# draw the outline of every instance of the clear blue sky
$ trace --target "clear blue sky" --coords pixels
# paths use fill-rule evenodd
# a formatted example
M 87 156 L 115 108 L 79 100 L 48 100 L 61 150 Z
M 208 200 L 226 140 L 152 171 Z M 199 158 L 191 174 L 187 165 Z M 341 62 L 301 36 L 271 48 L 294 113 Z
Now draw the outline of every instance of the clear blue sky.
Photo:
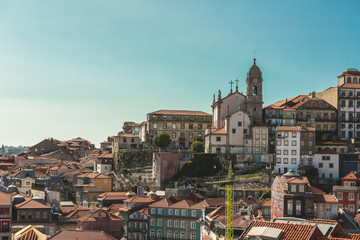
M 229 90 L 229 80 L 241 79 L 240 90 L 245 92 L 245 78 L 256 50 L 257 62 L 263 73 L 264 83 L 264 100 L 266 104 L 307 92 L 323 90 L 338 83 L 336 77 L 349 67 L 360 68 L 360 1 L 230 1 L 193 0 L 169 1 L 92 1 L 88 0 L 66 1 L 6 1 L 0 0 L 0 105 L 1 109 L 0 126 L 0 144 L 13 145 L 32 145 L 45 138 L 52 137 L 63 140 L 81 136 L 97 144 L 120 131 L 124 121 L 144 121 L 147 113 L 161 109 L 179 109 L 211 111 L 212 94 L 221 89 L 224 96 Z

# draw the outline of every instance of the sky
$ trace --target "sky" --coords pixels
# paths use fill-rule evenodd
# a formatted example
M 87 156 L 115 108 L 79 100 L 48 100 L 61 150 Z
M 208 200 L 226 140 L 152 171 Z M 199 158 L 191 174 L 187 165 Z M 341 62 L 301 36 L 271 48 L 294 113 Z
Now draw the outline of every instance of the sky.
M 212 96 L 221 89 L 224 97 L 230 90 L 229 80 L 240 79 L 239 89 L 245 93 L 246 74 L 253 63 L 254 54 L 263 75 L 263 88 L 264 106 L 280 100 L 313 91 L 322 91 L 337 84 L 337 76 L 348 68 L 360 68 L 360 1 L 355 0 L 281 1 L 204 0 L 154 1 L 148 0 L 114 1 L 70 0 L 54 1 L 0 0 L 0 144 L 31 146 L 44 139 L 52 137 L 61 140 L 68 140 L 79 136 L 89 140 L 97 146 L 109 136 L 115 135 L 122 130 L 123 121 L 143 122 L 147 113 L 162 109 L 179 110 L 197 110 L 211 113 Z

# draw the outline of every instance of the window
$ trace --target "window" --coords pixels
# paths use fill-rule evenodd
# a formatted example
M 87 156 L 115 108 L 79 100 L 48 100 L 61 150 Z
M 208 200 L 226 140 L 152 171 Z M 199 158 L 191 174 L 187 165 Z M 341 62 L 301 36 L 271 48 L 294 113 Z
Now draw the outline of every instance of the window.
M 178 216 L 180 212 L 179 209 L 175 209 L 175 215 Z
M 218 153 L 221 152 L 221 148 L 216 148 L 216 152 Z
M 173 129 L 176 129 L 176 123 L 173 123 L 172 126 Z
M 97 186 L 97 191 L 101 191 L 101 186 Z
M 296 140 L 292 140 L 292 146 L 296 146 Z
M 296 155 L 296 150 L 291 150 L 291 155 Z
M 312 146 L 313 144 L 313 142 L 311 141 L 309 141 L 309 146 Z
M 291 158 L 291 164 L 296 164 L 297 161 L 296 158 Z
M 288 164 L 288 158 L 284 158 L 283 161 L 284 164 Z
M 304 192 L 305 188 L 304 189 L 304 185 L 299 185 L 299 192 Z
M 288 155 L 288 150 L 283 150 L 283 155 Z
M 35 217 L 36 219 L 40 219 L 41 217 L 40 212 L 36 212 Z
M 281 149 L 278 149 L 276 152 L 277 155 L 281 155 Z
M 150 219 L 150 226 L 155 226 L 156 224 L 156 220 L 154 219 Z
M 301 207 L 301 201 L 300 200 L 296 200 L 296 215 L 299 216 L 301 215 L 302 208 Z
M 153 230 L 150 231 L 150 236 L 151 238 L 155 238 L 155 231 Z
M 354 193 L 349 193 L 348 195 L 348 199 L 349 201 L 353 201 L 354 199 Z
M 334 164 L 333 163 L 329 163 L 329 168 L 334 168 Z
M 185 124 L 182 123 L 180 126 L 181 129 L 185 129 Z
M 163 209 L 161 208 L 158 209 L 158 214 L 163 214 Z
M 168 220 L 167 223 L 168 228 L 169 227 L 173 227 L 173 220 Z
M 288 146 L 289 145 L 289 141 L 287 140 L 284 141 L 284 146 Z
M 151 214 L 155 214 L 155 208 L 151 208 L 150 211 Z
M 288 215 L 291 215 L 289 216 L 293 215 L 293 202 L 292 201 L 288 201 L 287 204 L 287 209 Z
M 221 141 L 221 137 L 216 137 L 216 141 L 219 141 L 217 142 Z
M 330 156 L 322 156 L 322 160 L 330 160 Z
M 319 168 L 323 168 L 323 163 L 319 163 L 318 167 L 319 165 Z
M 238 126 L 241 127 L 242 126 L 242 122 L 238 122 Z
M 181 210 L 181 214 L 182 216 L 186 216 L 186 210 Z
M 281 140 L 277 140 L 277 145 L 280 146 L 281 146 Z
M 281 158 L 276 158 L 276 162 L 279 163 L 281 163 Z
M 342 197 L 342 193 L 338 193 L 337 195 L 337 199 L 340 200 L 344 199 Z
M 198 129 L 201 130 L 202 128 L 202 124 L 198 124 Z
M 191 215 L 192 217 L 196 217 L 196 210 L 191 210 Z
M 10 230 L 9 227 L 10 226 L 9 221 L 3 221 L 2 224 L 2 232 L 8 232 Z M 3 240 L 7 239 L 8 240 L 8 238 L 3 236 L 2 239 Z
M 174 220 L 174 226 L 175 228 L 179 228 L 179 221 L 178 220 Z
M 172 132 L 172 138 L 176 138 L 176 132 Z
M 162 226 L 163 224 L 163 219 L 157 219 L 157 226 Z
M 24 219 L 26 218 L 26 212 L 21 212 L 21 217 L 19 218 Z
M 304 141 L 299 142 L 301 143 L 301 146 L 304 146 Z
M 185 221 L 181 221 L 180 224 L 181 229 L 182 228 L 186 228 L 186 224 Z
M 43 212 L 43 217 L 44 219 L 48 218 L 48 212 Z
M 168 215 L 173 215 L 173 209 L 168 209 Z
M 196 234 L 195 233 L 191 233 L 190 240 L 196 240 Z
M 236 129 L 234 127 L 232 130 L 233 135 L 234 134 L 236 133 Z
M 108 180 L 107 182 L 107 179 L 104 179 L 104 183 L 107 184 Z
M 185 239 L 185 233 L 183 232 L 180 233 L 180 238 L 183 239 Z

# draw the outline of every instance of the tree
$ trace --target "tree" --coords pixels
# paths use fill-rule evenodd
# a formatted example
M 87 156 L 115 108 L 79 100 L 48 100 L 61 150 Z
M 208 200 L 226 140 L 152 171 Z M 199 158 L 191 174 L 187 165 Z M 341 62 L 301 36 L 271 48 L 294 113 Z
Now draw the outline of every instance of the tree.
M 204 143 L 199 141 L 194 141 L 191 145 L 191 150 L 197 153 L 201 153 L 204 152 Z
M 161 133 L 157 136 L 154 138 L 154 145 L 160 148 L 165 148 L 169 146 L 171 142 L 170 135 L 168 133 L 164 132 L 162 133 Z

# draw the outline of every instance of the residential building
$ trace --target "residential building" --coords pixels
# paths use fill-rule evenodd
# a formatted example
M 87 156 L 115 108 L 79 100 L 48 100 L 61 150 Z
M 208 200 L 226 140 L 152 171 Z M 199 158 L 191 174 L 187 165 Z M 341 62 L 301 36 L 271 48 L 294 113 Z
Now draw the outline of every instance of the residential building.
M 310 218 L 314 217 L 314 211 L 313 196 L 310 184 L 306 177 L 302 177 L 294 172 L 295 171 L 291 170 L 281 176 L 276 176 L 273 182 L 271 190 L 271 219 L 275 218 L 291 216 Z
M 147 141 L 149 146 L 153 144 L 153 139 L 159 134 L 163 132 L 168 133 L 171 138 L 171 147 L 175 148 L 180 147 L 188 148 L 193 141 L 203 141 L 204 137 L 205 129 L 211 127 L 212 115 L 201 111 L 175 110 L 159 110 L 147 114 L 147 123 L 146 130 L 148 138 Z
M 12 200 L 15 212 L 15 218 L 13 222 L 12 221 L 12 226 L 11 230 L 13 233 L 18 231 L 22 229 L 27 225 L 31 225 L 40 231 L 48 235 L 51 235 L 55 233 L 58 227 L 56 222 L 52 214 L 52 208 L 44 200 L 36 198 L 32 199 L 28 199 L 20 195 L 15 195 Z
M 181 200 L 177 201 L 172 198 L 164 198 L 160 200 L 149 205 L 149 230 L 148 232 L 150 239 L 158 239 L 162 238 L 173 239 L 188 239 L 193 240 L 200 239 L 200 224 L 199 219 L 202 215 L 203 201 L 196 204 L 190 200 Z
M 98 196 L 98 204 L 99 208 L 108 207 L 113 204 L 117 204 L 124 203 L 124 200 L 131 198 L 136 195 L 134 192 L 106 192 L 99 195 Z
M 10 196 L 6 193 L 0 191 L 0 240 L 9 240 L 11 239 L 11 235 L 10 231 L 11 227 L 12 211 L 12 204 Z
M 77 181 L 76 188 L 76 200 L 77 204 L 86 207 L 94 207 L 97 205 L 98 197 L 101 193 L 112 191 L 112 181 L 111 177 L 101 173 L 87 173 L 85 174 L 79 175 L 76 177 Z
M 315 149 L 315 128 L 299 126 L 278 126 L 276 130 L 276 164 L 274 172 L 279 174 L 286 173 L 290 169 L 296 171 L 300 164 L 303 165 L 313 165 L 313 160 Z
M 271 206 L 272 204 L 271 199 L 268 199 L 264 201 L 262 205 L 262 215 L 266 220 L 270 220 L 271 218 Z
M 338 200 L 339 202 L 339 208 L 346 208 L 353 214 L 357 213 L 356 212 L 360 207 L 360 196 L 359 198 L 360 190 L 360 173 L 358 172 L 351 172 L 344 176 L 341 180 L 341 185 L 339 186 L 333 186 L 333 190 L 334 194 Z
M 148 234 L 148 222 L 149 215 L 147 206 L 133 212 L 129 214 L 128 221 L 127 231 L 128 233 L 128 239 L 131 240 L 145 240 L 149 239 Z
M 112 147 L 112 152 L 115 153 L 122 149 L 137 149 L 139 146 L 139 137 L 129 133 L 119 132 L 117 136 L 114 136 L 114 141 Z
M 315 94 L 320 98 L 324 99 L 338 109 L 338 135 L 341 140 L 347 141 L 353 139 L 352 141 L 358 145 L 360 138 L 360 84 L 359 80 L 360 76 L 360 72 L 356 69 L 352 68 L 349 68 L 341 74 L 338 78 L 338 83 L 337 87 L 332 87 L 327 89 L 322 92 Z
M 96 164 L 96 168 L 93 169 L 97 169 L 97 172 L 105 174 L 109 174 L 112 170 L 113 164 L 113 155 L 107 153 L 103 153 L 105 154 L 100 155 L 95 162 Z
M 326 148 L 314 154 L 314 167 L 318 169 L 319 179 L 322 184 L 328 183 L 332 183 L 339 179 L 339 153 L 329 148 Z
M 110 214 L 106 211 L 101 209 L 98 209 L 87 216 L 80 218 L 79 221 L 78 228 L 82 230 L 92 230 L 103 231 L 108 234 L 116 238 L 117 239 L 121 239 L 124 231 L 123 229 L 124 223 L 124 219 L 120 217 Z
M 275 142 L 275 132 L 277 126 L 302 126 L 315 128 L 316 132 L 316 141 L 320 143 L 324 141 L 333 141 L 337 140 L 337 129 L 337 109 L 329 103 L 322 99 L 315 97 L 315 92 L 313 92 L 308 95 L 299 95 L 292 98 L 280 101 L 263 108 L 265 121 L 270 130 L 270 148 L 273 149 Z

